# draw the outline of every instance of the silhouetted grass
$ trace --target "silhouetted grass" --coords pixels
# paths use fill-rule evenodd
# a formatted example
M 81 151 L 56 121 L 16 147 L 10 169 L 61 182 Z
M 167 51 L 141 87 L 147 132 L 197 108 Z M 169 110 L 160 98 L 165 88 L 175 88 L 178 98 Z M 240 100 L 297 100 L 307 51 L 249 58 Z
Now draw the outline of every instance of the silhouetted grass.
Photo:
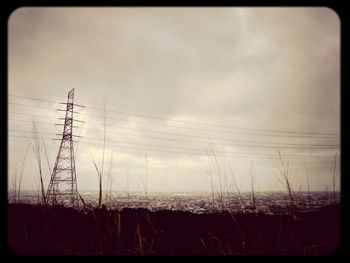
M 319 211 L 289 215 L 268 215 L 260 213 L 230 213 L 226 211 L 218 213 L 204 214 L 195 214 L 190 212 L 165 210 L 154 212 L 144 209 L 127 209 L 120 210 L 94 209 L 88 212 L 60 206 L 36 206 L 21 204 L 9 204 L 8 214 L 9 218 L 9 244 L 15 253 L 27 255 L 40 255 L 44 254 L 53 255 L 304 255 L 329 254 L 336 250 L 340 240 L 339 205 L 323 208 Z

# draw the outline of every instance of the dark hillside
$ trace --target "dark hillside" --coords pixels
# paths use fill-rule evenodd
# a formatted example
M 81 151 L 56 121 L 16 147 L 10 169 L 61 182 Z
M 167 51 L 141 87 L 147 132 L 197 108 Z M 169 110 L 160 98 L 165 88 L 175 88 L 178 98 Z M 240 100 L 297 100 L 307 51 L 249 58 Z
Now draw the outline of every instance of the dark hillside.
M 120 211 L 115 210 L 97 209 L 88 212 L 84 212 L 60 206 L 54 207 L 37 206 L 22 204 L 8 204 L 8 231 L 10 248 L 17 254 L 50 255 L 252 255 L 322 255 L 331 253 L 336 250 L 340 239 L 340 206 L 325 207 L 318 211 L 288 215 L 244 214 L 231 214 L 227 212 L 211 214 L 197 214 L 186 212 L 168 210 L 153 212 L 143 209 L 124 209 Z

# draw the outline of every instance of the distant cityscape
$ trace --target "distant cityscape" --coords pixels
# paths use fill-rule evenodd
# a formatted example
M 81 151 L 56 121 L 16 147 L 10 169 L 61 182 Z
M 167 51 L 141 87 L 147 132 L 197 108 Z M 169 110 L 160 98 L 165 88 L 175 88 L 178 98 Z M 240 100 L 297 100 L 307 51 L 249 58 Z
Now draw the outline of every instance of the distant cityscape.
M 174 210 L 187 211 L 195 213 L 204 213 L 217 212 L 223 210 L 227 210 L 233 212 L 244 212 L 248 213 L 261 212 L 269 214 L 275 214 L 288 213 L 290 206 L 290 200 L 288 195 L 284 192 L 255 192 L 256 208 L 254 207 L 251 193 L 247 192 L 240 193 L 240 198 L 237 194 L 231 193 L 220 198 L 215 194 L 213 203 L 213 197 L 211 192 L 181 192 L 175 193 L 153 192 L 147 194 L 139 192 L 132 192 L 128 193 L 120 192 L 113 192 L 112 195 L 104 196 L 103 208 L 110 209 L 137 208 L 146 208 L 152 211 L 167 210 Z M 319 209 L 321 207 L 334 203 L 340 203 L 340 193 L 336 192 L 335 201 L 333 196 L 333 192 L 320 191 L 310 193 L 310 200 L 307 192 L 300 192 L 295 196 L 297 197 L 294 201 L 295 206 L 301 211 L 310 211 Z M 85 201 L 85 209 L 92 209 L 98 205 L 98 192 L 90 191 L 80 192 Z M 22 191 L 19 203 L 36 204 L 40 203 L 37 192 L 31 191 Z M 9 202 L 13 202 L 10 192 L 10 198 Z

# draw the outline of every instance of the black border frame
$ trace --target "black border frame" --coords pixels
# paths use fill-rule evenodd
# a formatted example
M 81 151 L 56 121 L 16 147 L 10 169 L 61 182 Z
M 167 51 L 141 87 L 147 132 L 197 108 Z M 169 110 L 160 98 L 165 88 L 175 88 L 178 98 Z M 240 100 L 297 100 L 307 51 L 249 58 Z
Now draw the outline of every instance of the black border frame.
M 345 256 L 347 253 L 345 246 L 348 235 L 348 228 L 347 224 L 348 220 L 347 212 L 345 208 L 348 206 L 347 195 L 348 182 L 346 164 L 346 152 L 344 148 L 347 143 L 347 137 L 342 134 L 346 134 L 347 128 L 343 121 L 346 103 L 345 101 L 348 83 L 346 80 L 347 75 L 345 74 L 347 58 L 348 53 L 346 47 L 350 46 L 346 37 L 348 33 L 348 25 L 345 1 L 315 0 L 287 0 L 282 3 L 277 1 L 270 0 L 264 1 L 255 0 L 219 1 L 206 2 L 196 1 L 186 1 L 182 0 L 167 2 L 156 0 L 149 1 L 143 0 L 116 1 L 110 0 L 87 0 L 83 1 L 75 0 L 0 0 L 0 32 L 1 62 L 0 66 L 1 70 L 0 85 L 1 97 L 2 103 L 0 112 L 4 114 L 5 126 L 0 130 L 4 132 L 3 139 L 3 150 L 6 151 L 1 159 L 2 163 L 1 167 L 7 170 L 1 173 L 0 182 L 0 207 L 3 212 L 0 234 L 1 238 L 0 249 L 2 255 L 13 257 L 19 257 L 9 248 L 7 237 L 7 174 L 8 170 L 7 163 L 8 143 L 7 130 L 8 126 L 7 103 L 8 94 L 7 71 L 8 59 L 7 55 L 8 45 L 8 20 L 13 11 L 21 7 L 126 7 L 229 7 L 233 7 L 237 6 L 242 7 L 328 7 L 337 13 L 341 24 L 341 57 L 340 61 L 341 65 L 340 72 L 341 76 L 340 103 L 341 150 L 341 184 L 341 238 L 339 248 L 331 256 Z M 266 259 L 272 260 L 287 259 L 277 256 L 273 258 L 267 257 Z M 313 259 L 319 261 L 321 257 L 307 257 L 307 260 Z M 300 256 L 291 258 L 293 261 Z M 98 256 L 98 260 L 103 259 Z M 231 257 L 226 257 L 226 259 L 231 259 Z M 206 258 L 213 259 L 211 256 Z M 86 259 L 86 256 L 80 258 Z M 224 259 L 218 257 L 215 259 Z M 328 257 L 323 257 L 327 260 Z

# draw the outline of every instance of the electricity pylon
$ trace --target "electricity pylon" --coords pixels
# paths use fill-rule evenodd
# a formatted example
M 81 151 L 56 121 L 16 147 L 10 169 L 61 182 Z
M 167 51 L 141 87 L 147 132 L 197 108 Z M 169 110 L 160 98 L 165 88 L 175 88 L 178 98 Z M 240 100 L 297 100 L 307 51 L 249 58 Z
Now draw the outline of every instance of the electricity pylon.
M 48 189 L 46 196 L 47 204 L 53 205 L 58 204 L 79 208 L 79 195 L 77 189 L 77 185 L 73 141 L 73 137 L 80 137 L 73 135 L 73 121 L 82 122 L 73 119 L 73 106 L 84 107 L 73 103 L 74 99 L 74 88 L 68 94 L 68 98 L 67 103 L 60 103 L 66 105 L 66 110 L 60 110 L 66 112 L 65 118 L 59 118 L 64 120 L 62 137 L 56 160 L 51 177 Z

